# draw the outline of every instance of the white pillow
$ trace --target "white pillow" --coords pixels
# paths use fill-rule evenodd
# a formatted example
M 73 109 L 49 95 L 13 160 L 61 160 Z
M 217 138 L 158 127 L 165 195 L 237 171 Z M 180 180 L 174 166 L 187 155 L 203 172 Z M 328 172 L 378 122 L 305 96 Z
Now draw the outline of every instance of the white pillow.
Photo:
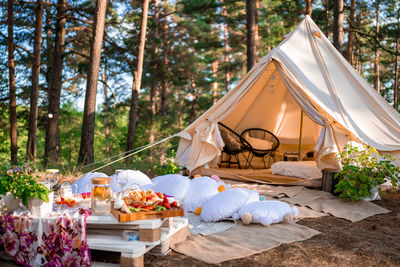
M 202 220 L 208 222 L 213 221 L 217 221 L 222 219 L 231 217 L 234 213 L 238 211 L 242 206 L 246 204 L 249 198 L 249 194 L 241 189 L 236 188 L 234 189 L 229 189 L 215 195 L 206 201 L 203 206 L 200 216 Z
M 185 198 L 189 190 L 190 184 L 190 179 L 187 177 L 175 174 L 169 174 L 165 175 L 156 177 L 150 181 L 153 183 L 142 186 L 141 188 L 146 190 L 151 189 L 156 192 L 160 192 L 174 197 L 176 200 L 181 201 Z
M 190 184 L 189 190 L 187 195 L 183 201 L 183 206 L 186 212 L 194 212 L 198 207 L 202 207 L 205 201 L 215 195 L 219 193 L 218 188 L 219 184 L 214 180 L 206 176 L 202 176 L 204 177 L 199 177 L 192 180 Z
M 127 178 L 128 183 L 124 186 L 123 190 L 130 187 L 136 184 L 140 187 L 141 187 L 147 184 L 151 184 L 152 183 L 149 177 L 145 174 L 140 171 L 136 170 L 124 170 L 118 173 L 119 178 L 120 177 Z M 116 179 L 117 175 L 115 174 L 111 176 L 111 185 L 113 189 L 114 192 L 120 192 L 121 190 L 120 186 L 116 183 Z
M 289 214 L 294 217 L 298 214 L 298 210 L 296 206 L 291 207 L 287 204 L 283 202 L 279 201 L 259 201 L 257 202 L 253 202 L 246 205 L 241 208 L 237 213 L 233 214 L 232 218 L 236 220 L 243 217 L 247 213 L 252 214 L 252 223 L 260 223 L 268 227 L 270 224 L 282 222 L 286 214 Z
M 88 173 L 84 175 L 73 183 L 72 186 L 72 190 L 73 194 L 79 193 L 84 193 L 91 192 L 91 190 L 92 178 L 96 178 L 98 177 L 102 178 L 105 177 L 109 177 L 106 174 L 98 172 L 93 172 L 95 173 Z
M 248 194 L 248 199 L 246 203 L 247 204 L 252 202 L 259 201 L 259 192 L 254 190 L 252 190 L 245 188 L 237 188 L 241 190 L 242 190 Z

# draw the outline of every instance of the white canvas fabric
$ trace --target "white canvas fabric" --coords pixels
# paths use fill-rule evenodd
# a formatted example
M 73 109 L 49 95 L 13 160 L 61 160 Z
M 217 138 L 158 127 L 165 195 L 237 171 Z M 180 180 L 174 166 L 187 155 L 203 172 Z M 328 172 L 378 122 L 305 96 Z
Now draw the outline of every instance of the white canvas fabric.
M 348 141 L 361 141 L 376 148 L 380 151 L 392 153 L 395 157 L 400 158 L 400 116 L 354 69 L 333 46 L 308 15 L 304 20 L 293 30 L 281 44 L 258 62 L 242 79 L 235 88 L 230 91 L 182 132 L 178 134 L 181 138 L 176 157 L 177 162 L 185 166 L 191 171 L 198 167 L 207 165 L 211 167 L 216 165 L 224 145 L 219 132 L 217 123 L 221 122 L 239 133 L 248 128 L 262 128 L 273 132 L 279 139 L 282 144 L 299 144 L 299 138 L 301 111 L 305 113 L 303 122 L 302 145 L 313 145 L 319 169 L 329 168 L 340 169 L 336 155 Z

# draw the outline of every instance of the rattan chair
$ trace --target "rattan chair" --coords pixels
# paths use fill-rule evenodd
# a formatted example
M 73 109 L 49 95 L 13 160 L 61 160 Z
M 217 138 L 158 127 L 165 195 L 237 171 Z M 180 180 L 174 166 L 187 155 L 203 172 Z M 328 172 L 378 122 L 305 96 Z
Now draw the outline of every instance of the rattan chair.
M 218 122 L 221 135 L 223 141 L 224 141 L 225 145 L 221 153 L 225 153 L 227 155 L 227 159 L 223 161 L 223 154 L 221 155 L 221 159 L 219 164 L 220 166 L 224 163 L 228 164 L 229 169 L 232 164 L 237 164 L 239 169 L 241 169 L 240 161 L 238 155 L 242 153 L 247 162 L 246 166 L 250 164 L 247 157 L 242 152 L 249 151 L 251 147 L 249 143 L 237 133 L 227 126 L 220 122 Z
M 266 159 L 274 161 L 273 157 L 275 152 L 280 144 L 279 139 L 272 133 L 270 131 L 259 128 L 252 128 L 242 131 L 241 137 L 247 141 L 250 145 L 249 148 L 250 156 L 248 162 L 249 162 L 249 166 L 253 168 L 250 163 L 254 157 L 259 157 L 263 158 L 264 168 L 268 169 L 267 168 Z M 250 140 L 260 140 L 265 143 L 266 140 L 270 144 L 270 148 L 267 149 L 259 147 L 253 142 Z M 268 166 L 269 168 L 269 163 Z

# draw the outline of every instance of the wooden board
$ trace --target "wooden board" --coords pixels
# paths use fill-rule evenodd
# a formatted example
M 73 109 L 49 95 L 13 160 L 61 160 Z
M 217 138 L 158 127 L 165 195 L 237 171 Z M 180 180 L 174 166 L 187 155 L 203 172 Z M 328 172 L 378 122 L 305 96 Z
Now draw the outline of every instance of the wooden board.
M 250 182 L 256 182 L 265 184 L 282 185 L 299 185 L 309 187 L 321 188 L 322 184 L 322 178 L 318 178 L 308 179 L 286 176 L 272 174 L 271 169 L 259 169 L 255 170 L 249 169 L 222 168 L 209 168 L 199 167 L 191 173 L 209 176 L 213 175 L 217 175 L 222 178 L 239 181 Z
M 123 213 L 116 209 L 112 208 L 112 214 L 121 222 L 126 222 L 140 220 L 145 220 L 158 219 L 170 217 L 175 217 L 184 216 L 184 210 L 181 208 L 171 208 L 165 211 L 148 211 L 127 213 Z

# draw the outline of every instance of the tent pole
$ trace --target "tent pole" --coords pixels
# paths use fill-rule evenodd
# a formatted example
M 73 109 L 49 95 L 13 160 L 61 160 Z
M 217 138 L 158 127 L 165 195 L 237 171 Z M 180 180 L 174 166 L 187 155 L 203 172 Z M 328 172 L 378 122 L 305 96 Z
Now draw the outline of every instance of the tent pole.
M 302 160 L 301 159 L 301 148 L 302 136 L 303 120 L 303 110 L 301 110 L 301 116 L 300 127 L 299 140 L 298 155 L 298 161 Z

